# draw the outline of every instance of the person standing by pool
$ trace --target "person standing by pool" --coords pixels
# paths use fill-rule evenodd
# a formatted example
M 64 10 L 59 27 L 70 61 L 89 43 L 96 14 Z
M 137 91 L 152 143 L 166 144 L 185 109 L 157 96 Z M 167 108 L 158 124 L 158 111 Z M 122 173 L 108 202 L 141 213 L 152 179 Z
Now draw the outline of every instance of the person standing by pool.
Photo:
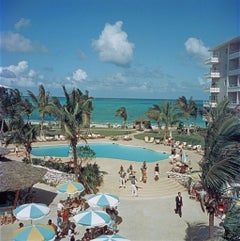
M 144 161 L 142 167 L 141 166 L 141 171 L 142 175 L 141 180 L 143 183 L 146 183 L 147 179 L 147 170 L 146 161 Z
M 154 171 L 154 180 L 157 181 L 159 180 L 159 167 L 158 162 L 155 166 Z
M 135 176 L 134 175 L 131 179 L 131 192 L 132 196 L 138 197 L 136 196 L 138 196 L 137 187 L 137 181 Z
M 130 180 L 134 174 L 133 167 L 131 163 L 129 167 L 127 170 L 127 180 L 126 181 Z
M 125 189 L 126 185 L 126 180 L 125 179 L 126 175 L 126 171 L 125 173 L 123 166 L 121 164 L 120 168 L 119 173 L 118 171 L 120 178 L 119 180 L 120 182 L 119 188 L 124 187 Z

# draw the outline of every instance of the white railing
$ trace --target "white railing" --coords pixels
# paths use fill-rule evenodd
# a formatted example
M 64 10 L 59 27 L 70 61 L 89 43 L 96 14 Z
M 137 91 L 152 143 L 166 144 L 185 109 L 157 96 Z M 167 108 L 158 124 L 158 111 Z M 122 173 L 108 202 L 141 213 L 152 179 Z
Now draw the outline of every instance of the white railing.
M 220 72 L 218 72 L 214 71 L 216 72 L 211 72 L 207 74 L 206 75 L 207 78 L 220 78 Z
M 219 88 L 214 87 L 210 88 L 210 93 L 219 93 L 220 92 L 220 88 Z
M 214 64 L 219 63 L 219 58 L 217 57 L 211 56 L 213 57 L 208 58 L 205 62 L 205 64 Z

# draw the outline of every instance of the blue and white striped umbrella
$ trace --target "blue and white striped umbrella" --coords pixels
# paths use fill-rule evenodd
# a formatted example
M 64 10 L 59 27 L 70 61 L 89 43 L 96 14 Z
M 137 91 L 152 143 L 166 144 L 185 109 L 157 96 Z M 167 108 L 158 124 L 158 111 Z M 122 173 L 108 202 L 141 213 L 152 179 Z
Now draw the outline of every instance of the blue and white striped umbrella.
M 103 211 L 86 210 L 84 211 L 79 211 L 74 217 L 73 215 L 73 220 L 78 224 L 84 226 L 94 227 L 98 226 L 102 226 L 109 223 L 110 221 L 110 217 L 107 213 Z
M 13 232 L 13 241 L 51 241 L 55 240 L 55 231 L 51 225 L 37 224 L 35 225 L 27 225 L 21 228 L 19 228 Z
M 92 207 L 115 207 L 119 204 L 119 200 L 118 196 L 112 194 L 108 194 L 101 193 L 97 194 L 94 194 L 89 196 L 87 199 L 88 204 Z
M 124 237 L 119 235 L 120 234 L 116 234 L 114 235 L 102 235 L 92 240 L 93 241 L 130 241 L 130 240 Z
M 19 206 L 15 209 L 13 211 L 14 216 L 19 220 L 36 220 L 40 219 L 44 217 L 50 213 L 50 209 L 47 205 L 40 203 L 31 203 L 27 204 L 24 204 Z

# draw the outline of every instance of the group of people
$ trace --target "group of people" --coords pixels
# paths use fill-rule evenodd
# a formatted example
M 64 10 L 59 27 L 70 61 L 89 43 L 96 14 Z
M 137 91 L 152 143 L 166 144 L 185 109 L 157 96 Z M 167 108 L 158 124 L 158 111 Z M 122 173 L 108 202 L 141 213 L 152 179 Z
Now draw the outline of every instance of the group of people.
M 67 200 L 60 200 L 58 204 L 57 205 L 57 222 L 58 232 L 57 230 L 58 235 L 62 237 L 67 235 L 70 236 L 74 236 L 74 228 L 70 221 L 69 220 L 70 216 L 75 214 L 74 211 L 75 209 L 79 211 L 81 210 L 85 210 L 86 209 L 86 205 L 85 200 L 76 197 L 73 199 L 68 198 Z M 72 241 L 73 240 L 75 239 L 72 237 Z
M 130 181 L 131 185 L 131 192 L 132 196 L 138 196 L 138 188 L 140 188 L 141 187 L 137 186 L 138 181 L 135 174 L 136 174 L 136 171 L 133 170 L 133 167 L 131 163 L 129 167 L 126 172 L 121 164 L 120 169 L 118 173 L 119 175 L 119 188 L 126 188 L 126 185 L 127 181 Z M 146 161 L 144 161 L 140 169 L 141 171 L 140 182 L 146 183 L 147 181 L 147 166 Z M 157 162 L 154 168 L 154 180 L 157 181 L 159 180 L 159 174 L 160 172 L 159 165 Z

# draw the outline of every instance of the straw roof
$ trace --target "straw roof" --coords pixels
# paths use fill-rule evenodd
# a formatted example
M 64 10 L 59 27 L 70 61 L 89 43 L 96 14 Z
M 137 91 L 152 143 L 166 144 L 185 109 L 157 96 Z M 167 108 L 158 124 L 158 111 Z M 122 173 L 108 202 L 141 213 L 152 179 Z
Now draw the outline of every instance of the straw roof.
M 2 156 L 7 155 L 10 151 L 6 148 L 0 147 L 0 156 Z
M 6 158 L 2 157 L 0 157 L 0 192 L 9 191 L 14 191 L 16 190 L 28 188 L 42 180 L 43 176 L 46 174 L 47 170 L 42 168 L 33 167 L 32 165 L 23 163 L 22 162 L 10 160 Z
M 135 120 L 136 125 L 138 123 L 143 123 L 148 122 L 148 120 L 142 117 L 141 117 Z

